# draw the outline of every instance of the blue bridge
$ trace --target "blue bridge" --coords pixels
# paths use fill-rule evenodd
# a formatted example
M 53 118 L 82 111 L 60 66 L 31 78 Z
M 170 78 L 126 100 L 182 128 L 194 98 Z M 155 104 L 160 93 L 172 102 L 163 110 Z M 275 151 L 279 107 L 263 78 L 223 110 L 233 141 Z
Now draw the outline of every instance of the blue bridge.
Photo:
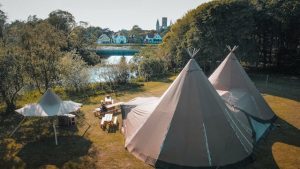
M 100 49 L 96 49 L 96 53 L 101 56 L 108 56 L 115 55 L 124 56 L 133 55 L 139 52 L 139 50 L 137 49 L 121 48 L 98 48 Z

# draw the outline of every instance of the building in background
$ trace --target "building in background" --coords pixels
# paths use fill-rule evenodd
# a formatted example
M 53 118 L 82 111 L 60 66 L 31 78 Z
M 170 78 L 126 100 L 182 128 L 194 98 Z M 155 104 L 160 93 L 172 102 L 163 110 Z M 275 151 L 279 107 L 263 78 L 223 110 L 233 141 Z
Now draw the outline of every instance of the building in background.
M 161 36 L 157 33 L 153 34 L 149 33 L 150 34 L 147 34 L 144 40 L 144 43 L 149 44 L 158 44 L 162 42 L 162 40 Z
M 167 25 L 168 19 L 167 17 L 162 17 L 162 24 L 160 27 L 160 23 L 158 19 L 157 18 L 156 27 L 156 31 L 157 33 L 161 33 L 162 32 L 168 28 L 168 23 Z M 170 24 L 169 27 L 172 23 L 172 21 L 170 21 Z
M 162 27 L 160 28 L 165 29 L 167 28 L 167 17 L 162 17 Z
M 104 34 L 103 34 L 98 38 L 96 43 L 99 44 L 110 44 L 111 43 L 111 39 L 108 35 Z
M 118 34 L 117 35 L 113 35 L 112 37 L 113 43 L 118 44 L 123 44 L 127 43 L 127 38 L 125 36 Z
M 156 31 L 159 32 L 160 32 L 160 27 L 159 20 L 157 18 L 156 27 Z
M 171 19 L 170 22 L 169 26 L 173 25 L 173 23 Z

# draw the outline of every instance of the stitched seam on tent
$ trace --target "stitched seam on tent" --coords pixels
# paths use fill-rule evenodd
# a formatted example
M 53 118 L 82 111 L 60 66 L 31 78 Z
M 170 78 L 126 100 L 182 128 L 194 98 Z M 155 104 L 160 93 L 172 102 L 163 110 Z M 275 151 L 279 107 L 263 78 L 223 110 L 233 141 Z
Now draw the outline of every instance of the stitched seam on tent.
M 238 130 L 245 139 L 248 144 L 252 146 L 252 145 L 248 140 L 239 129 L 238 127 L 229 114 L 226 108 L 225 111 L 227 115 Z M 248 154 L 249 152 L 249 151 L 243 142 L 242 142 L 240 137 L 236 132 L 234 128 L 230 122 L 229 122 L 232 128 L 234 129 L 235 133 L 235 134 L 238 138 L 240 142 L 246 151 Z
M 229 114 L 227 110 L 225 108 L 225 110 L 227 114 L 227 115 L 235 126 L 235 127 L 229 122 L 235 133 L 235 134 L 238 138 L 240 142 L 246 151 L 247 152 L 249 153 L 249 151 L 245 145 L 242 141 L 241 137 L 237 134 L 237 132 L 235 128 L 237 128 L 239 132 L 240 132 L 243 137 L 245 137 L 239 129 L 236 124 L 233 120 L 231 116 Z M 247 141 L 248 141 L 246 137 L 245 139 Z M 249 142 L 247 143 L 251 145 Z
M 251 129 L 249 129 L 249 128 L 244 125 L 246 124 L 241 123 L 241 121 L 237 118 L 236 118 L 238 123 L 243 127 L 248 134 L 252 134 Z M 250 123 L 250 125 L 251 125 L 251 124 Z
M 246 140 L 248 144 L 252 146 L 251 142 L 249 142 L 247 138 L 241 131 L 238 127 L 237 125 L 229 114 L 230 113 L 226 110 L 228 109 L 225 109 L 226 112 L 229 117 L 235 126 L 241 134 L 245 139 Z
M 203 122 L 204 133 L 206 145 L 207 152 L 209 165 L 211 166 L 212 165 L 211 162 L 210 149 L 209 151 L 208 141 L 207 137 L 205 124 Z
M 232 107 L 233 109 L 237 109 L 242 112 L 241 113 L 245 114 L 246 117 L 248 117 L 248 114 L 244 113 L 244 111 L 242 111 L 243 110 L 239 108 L 233 104 L 231 104 L 224 99 L 223 99 L 225 102 L 227 107 Z M 252 130 L 248 128 L 245 124 L 241 123 L 241 121 L 237 118 L 236 118 L 240 125 L 245 129 L 248 134 L 252 134 Z
M 242 123 L 240 121 L 238 118 L 236 118 L 239 124 L 245 129 L 248 134 L 252 134 L 251 129 L 250 129 Z M 231 102 L 232 97 L 233 99 L 232 95 L 233 96 L 231 92 L 229 92 L 229 101 L 228 102 L 229 106 L 233 107 L 235 109 L 236 106 L 232 103 Z M 224 99 L 222 100 L 225 100 L 225 104 L 227 101 Z
M 238 123 L 243 127 L 248 134 L 252 134 L 252 130 L 250 129 L 237 118 L 236 118 Z M 247 114 L 244 115 L 247 117 Z M 241 113 L 242 113 L 242 112 L 241 111 Z M 250 123 L 250 125 L 251 125 L 251 124 Z

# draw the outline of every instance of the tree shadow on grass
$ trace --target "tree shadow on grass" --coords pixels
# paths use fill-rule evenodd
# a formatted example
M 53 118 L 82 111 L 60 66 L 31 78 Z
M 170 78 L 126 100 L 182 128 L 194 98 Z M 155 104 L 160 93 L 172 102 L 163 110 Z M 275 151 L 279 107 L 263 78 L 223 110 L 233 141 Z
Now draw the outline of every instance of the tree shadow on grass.
M 240 164 L 233 167 L 230 167 L 230 169 L 255 169 L 262 168 L 279 169 L 278 162 L 277 160 L 277 163 L 275 159 L 274 148 L 274 144 L 277 143 L 282 143 L 298 147 L 299 149 L 300 145 L 300 130 L 297 128 L 291 125 L 279 117 L 275 122 L 274 124 L 278 125 L 278 127 L 274 126 L 268 134 L 263 138 L 259 141 L 254 149 L 253 154 L 254 161 L 250 163 L 246 164 Z M 288 150 L 286 150 L 287 152 L 281 153 L 287 155 L 290 155 L 288 151 Z
M 87 155 L 92 143 L 88 140 L 83 137 L 77 136 L 65 136 L 63 137 L 58 137 L 58 144 L 56 147 L 53 137 L 49 137 L 38 140 L 40 141 L 32 142 L 27 144 L 21 149 L 17 155 L 26 163 L 26 168 L 37 168 L 44 165 L 55 165 L 60 168 L 65 163 L 71 160 Z
M 29 142 L 32 142 L 37 141 L 44 138 L 45 137 L 54 137 L 53 120 L 55 124 L 57 131 L 58 132 L 60 136 L 71 136 L 78 132 L 78 127 L 77 125 L 68 127 L 61 126 L 57 126 L 57 117 L 26 117 L 26 118 L 17 130 L 11 137 L 13 138 L 20 143 L 25 144 Z
M 260 77 L 263 75 L 259 75 L 255 76 L 251 76 L 251 78 L 255 83 L 256 87 L 258 88 L 261 93 L 265 93 L 270 95 L 282 97 L 297 101 L 299 102 L 300 100 L 300 79 L 287 76 L 288 77 L 281 76 L 275 77 L 277 76 L 272 76 L 267 83 L 265 77 Z
M 0 139 L 2 139 L 6 137 L 8 135 L 17 127 L 18 123 L 20 123 L 23 118 L 23 116 L 15 112 L 12 112 L 8 114 L 4 113 L 5 112 L 0 112 Z
M 274 123 L 280 127 L 275 127 L 271 130 L 269 134 L 259 142 L 254 150 L 254 154 L 255 160 L 252 164 L 245 168 L 248 168 L 246 169 L 263 168 L 268 168 L 277 169 L 279 168 L 277 163 L 275 159 L 275 155 L 280 158 L 279 155 L 274 154 L 274 144 L 277 143 L 282 143 L 286 144 L 300 148 L 300 130 L 280 118 L 278 118 Z M 289 150 L 284 150 L 287 152 L 282 153 L 282 155 L 287 156 L 292 155 L 287 151 Z

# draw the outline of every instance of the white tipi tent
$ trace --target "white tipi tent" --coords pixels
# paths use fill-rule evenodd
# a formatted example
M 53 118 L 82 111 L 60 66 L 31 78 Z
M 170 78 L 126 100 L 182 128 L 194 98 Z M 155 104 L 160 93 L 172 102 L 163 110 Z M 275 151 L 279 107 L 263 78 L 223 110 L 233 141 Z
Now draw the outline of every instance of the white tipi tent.
M 240 64 L 235 55 L 234 52 L 237 48 L 235 45 L 232 49 L 229 47 L 230 52 L 224 60 L 209 78 L 209 80 L 220 95 L 226 102 L 229 105 L 235 109 L 237 109 L 248 115 L 252 124 L 253 128 L 255 129 L 256 135 L 257 140 L 262 136 L 269 127 L 273 119 L 276 117 L 272 110 L 268 105 L 259 92 Z M 244 123 L 249 122 L 246 118 Z
M 131 133 L 125 134 L 125 146 L 127 150 L 140 159 L 151 165 L 158 167 L 201 167 L 222 166 L 238 162 L 248 157 L 252 152 L 254 140 L 252 134 L 251 126 L 246 126 L 249 124 L 241 124 L 237 118 L 227 107 L 224 102 L 210 83 L 199 66 L 194 59 L 191 59 L 168 89 L 161 97 L 157 104 L 143 124 Z

